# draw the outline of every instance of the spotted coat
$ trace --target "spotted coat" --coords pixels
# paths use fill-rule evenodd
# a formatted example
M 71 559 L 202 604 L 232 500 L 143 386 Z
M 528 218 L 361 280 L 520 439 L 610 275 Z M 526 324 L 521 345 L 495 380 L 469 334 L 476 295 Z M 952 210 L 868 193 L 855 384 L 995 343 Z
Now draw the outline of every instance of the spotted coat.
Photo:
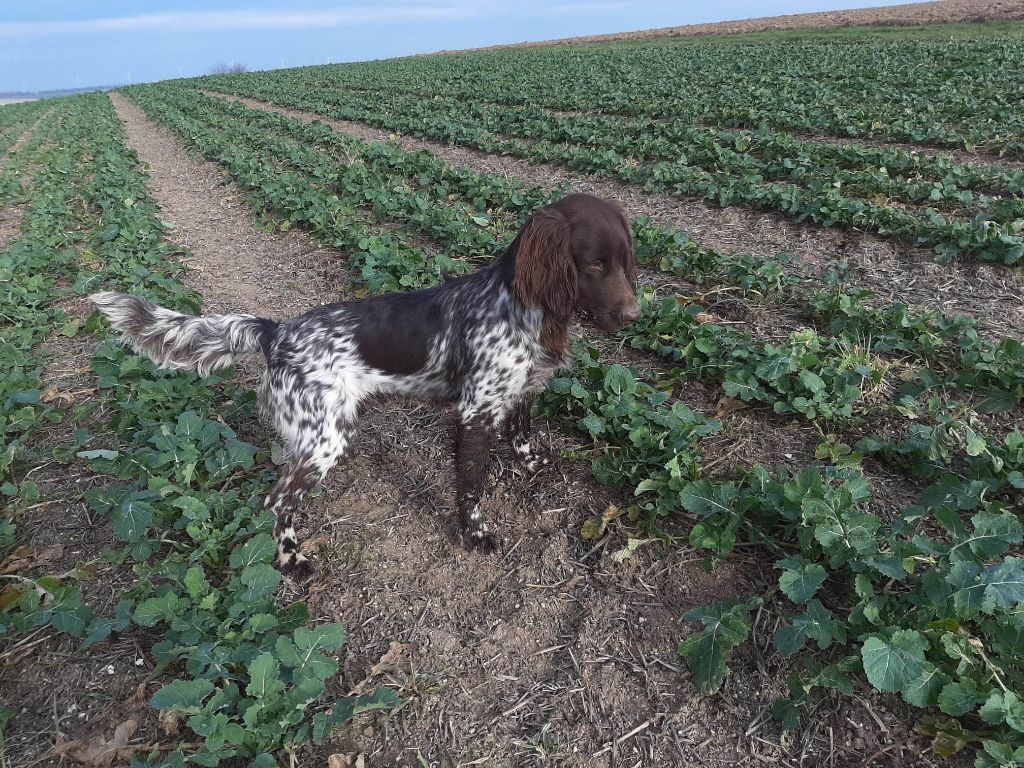
M 268 360 L 259 395 L 261 411 L 286 443 L 287 461 L 265 504 L 275 513 L 279 567 L 290 572 L 308 571 L 309 563 L 300 550 L 293 521 L 302 500 L 346 452 L 357 429 L 360 404 L 373 395 L 398 394 L 454 404 L 458 414 L 455 454 L 457 504 L 466 546 L 490 552 L 498 545 L 480 510 L 490 449 L 500 432 L 506 433 L 515 454 L 532 471 L 543 461 L 529 444 L 531 397 L 568 358 L 568 324 L 576 311 L 604 329 L 616 328 L 639 317 L 633 282 L 635 266 L 628 226 L 619 209 L 594 197 L 573 195 L 535 214 L 500 258 L 479 271 L 430 289 L 328 305 L 279 323 L 249 315 L 218 315 L 195 318 L 156 306 L 139 297 L 105 291 L 91 297 L 132 347 L 163 366 L 208 372 L 231 364 L 237 357 L 262 352 Z

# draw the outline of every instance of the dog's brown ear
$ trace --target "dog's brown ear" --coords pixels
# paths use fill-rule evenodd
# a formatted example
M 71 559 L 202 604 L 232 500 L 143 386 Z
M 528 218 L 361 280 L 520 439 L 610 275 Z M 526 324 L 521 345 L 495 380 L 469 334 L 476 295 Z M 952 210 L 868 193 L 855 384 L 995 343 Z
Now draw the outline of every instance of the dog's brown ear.
M 547 323 L 553 321 L 559 324 L 568 324 L 578 299 L 578 286 L 576 270 L 570 245 L 571 228 L 567 219 L 560 213 L 546 209 L 535 213 L 520 232 L 515 260 L 515 273 L 512 285 L 513 293 L 524 306 L 543 309 Z
M 631 223 L 629 219 L 619 205 L 616 202 L 615 206 L 619 215 L 624 234 L 627 244 L 627 254 L 624 269 L 627 278 L 632 284 L 636 279 L 637 267 Z

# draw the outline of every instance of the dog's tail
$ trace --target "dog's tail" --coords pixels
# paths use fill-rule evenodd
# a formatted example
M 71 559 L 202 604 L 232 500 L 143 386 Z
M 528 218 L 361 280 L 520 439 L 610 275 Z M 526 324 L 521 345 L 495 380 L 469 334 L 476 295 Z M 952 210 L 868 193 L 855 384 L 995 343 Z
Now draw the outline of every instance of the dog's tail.
M 141 297 L 113 292 L 98 292 L 89 297 L 133 350 L 147 356 L 161 367 L 194 371 L 205 377 L 216 370 L 229 366 L 238 358 L 263 352 L 265 354 L 277 331 L 278 323 L 250 315 L 215 315 L 196 317 L 183 314 L 155 305 Z

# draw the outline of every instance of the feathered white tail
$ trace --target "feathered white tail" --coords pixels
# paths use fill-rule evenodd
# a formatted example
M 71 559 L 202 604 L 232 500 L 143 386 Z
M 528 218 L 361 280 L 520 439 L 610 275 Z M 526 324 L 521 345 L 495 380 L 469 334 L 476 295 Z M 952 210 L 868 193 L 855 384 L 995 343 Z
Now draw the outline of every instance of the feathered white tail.
M 194 317 L 157 306 L 138 296 L 113 292 L 98 292 L 89 297 L 133 350 L 147 356 L 161 367 L 196 371 L 202 376 L 231 365 L 237 358 L 264 352 L 276 333 L 277 323 L 250 315 L 215 315 Z

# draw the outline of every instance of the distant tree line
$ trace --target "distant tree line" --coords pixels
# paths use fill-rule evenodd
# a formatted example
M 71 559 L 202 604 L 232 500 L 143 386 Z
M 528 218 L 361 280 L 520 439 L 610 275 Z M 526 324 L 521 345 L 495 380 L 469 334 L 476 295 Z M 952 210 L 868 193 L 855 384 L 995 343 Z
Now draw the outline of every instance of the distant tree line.
M 235 63 L 228 64 L 220 63 L 209 69 L 209 74 L 214 75 L 219 75 L 243 73 L 247 71 L 247 67 L 243 64 Z

